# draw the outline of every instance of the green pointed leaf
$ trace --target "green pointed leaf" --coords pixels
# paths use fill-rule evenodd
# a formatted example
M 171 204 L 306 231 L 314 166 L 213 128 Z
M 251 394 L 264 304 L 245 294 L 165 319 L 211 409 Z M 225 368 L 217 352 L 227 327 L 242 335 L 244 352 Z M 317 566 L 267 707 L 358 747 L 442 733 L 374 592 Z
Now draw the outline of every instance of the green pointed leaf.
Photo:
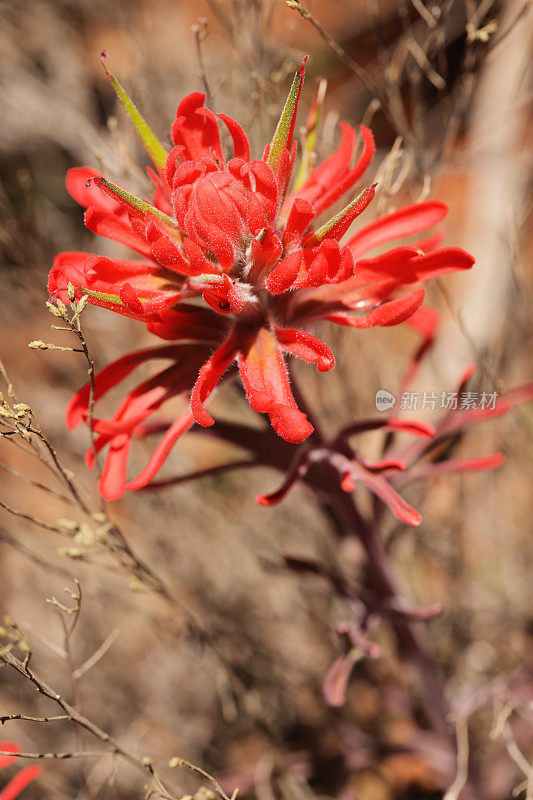
M 107 51 L 103 50 L 101 56 L 101 61 L 107 76 L 113 87 L 120 101 L 128 114 L 136 129 L 148 154 L 159 172 L 161 172 L 165 164 L 167 156 L 167 152 L 157 138 L 131 99 L 129 98 L 121 84 L 108 70 L 105 63 L 105 58 L 107 58 Z
M 267 162 L 274 172 L 277 170 L 282 154 L 285 148 L 290 148 L 294 130 L 297 109 L 303 83 L 305 72 L 305 65 L 308 59 L 307 55 L 295 75 L 283 110 L 274 133 L 267 158 Z
M 317 231 L 312 234 L 312 243 L 316 243 L 321 241 L 328 236 L 335 226 L 343 220 L 350 211 L 362 201 L 369 192 L 374 190 L 376 184 L 369 188 L 366 188 L 358 195 L 346 206 L 333 217 L 321 226 Z
M 100 300 L 106 302 L 111 302 L 123 306 L 124 304 L 121 299 L 118 295 L 110 294 L 105 293 L 87 289 L 87 288 L 80 287 L 80 290 L 86 295 L 95 299 Z
M 110 302 L 121 306 L 125 306 L 119 295 L 111 294 L 87 289 L 80 286 L 80 290 L 86 295 L 95 299 L 100 300 L 106 302 Z M 143 304 L 149 302 L 152 298 L 148 298 L 138 297 L 138 300 Z
M 176 233 L 180 233 L 177 223 L 172 218 L 149 203 L 128 192 L 116 184 L 103 177 L 90 179 L 101 185 L 108 190 L 108 192 L 120 198 L 125 202 L 143 213 L 151 213 L 162 221 Z

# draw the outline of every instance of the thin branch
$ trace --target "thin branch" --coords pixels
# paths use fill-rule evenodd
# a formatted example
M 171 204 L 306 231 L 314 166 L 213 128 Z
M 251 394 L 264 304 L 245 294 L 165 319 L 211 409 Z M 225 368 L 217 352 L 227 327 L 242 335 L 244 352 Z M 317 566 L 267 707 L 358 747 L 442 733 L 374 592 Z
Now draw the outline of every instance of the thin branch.
M 351 58 L 346 52 L 326 31 L 320 23 L 302 3 L 297 0 L 286 0 L 286 5 L 290 8 L 296 10 L 305 19 L 310 22 L 330 49 L 334 52 L 345 65 L 358 76 L 368 90 L 382 101 L 380 89 L 366 70 Z
M 66 577 L 71 578 L 71 573 L 67 570 L 48 561 L 35 552 L 31 549 L 27 547 L 16 538 L 12 536 L 4 530 L 0 528 L 0 541 L 12 547 L 20 552 L 36 564 Z
M 215 107 L 213 94 L 207 76 L 203 54 L 202 45 L 208 35 L 207 20 L 203 17 L 198 19 L 198 23 L 193 25 L 191 29 L 193 33 L 194 37 L 197 56 L 199 76 L 201 80 L 205 90 L 207 102 L 207 106 L 213 111 Z
M 65 700 L 60 693 L 45 683 L 29 666 L 31 652 L 28 653 L 24 662 L 19 660 L 9 649 L 3 648 L 0 652 L 0 661 L 11 667 L 23 677 L 31 682 L 40 694 L 56 703 L 65 713 L 71 721 L 110 747 L 106 751 L 94 753 L 87 751 L 79 753 L 52 753 L 48 754 L 30 753 L 12 753 L 17 757 L 54 759 L 85 758 L 99 757 L 111 754 L 115 754 L 121 757 L 149 776 L 153 780 L 158 793 L 167 800 L 177 800 L 176 796 L 169 793 L 155 770 L 151 759 L 147 757 L 138 757 L 121 746 L 117 740 L 85 716 Z M 206 777 L 218 786 L 214 778 L 203 770 L 183 760 L 183 765 Z M 182 760 L 178 759 L 175 765 L 181 764 Z M 224 800 L 230 799 L 222 792 Z
M 108 636 L 102 644 L 89 659 L 88 659 L 79 667 L 74 672 L 74 678 L 78 680 L 87 672 L 100 661 L 110 648 L 120 633 L 119 629 L 115 628 Z
M 75 334 L 79 341 L 88 366 L 89 388 L 88 419 L 87 417 L 91 446 L 94 454 L 95 468 L 96 474 L 99 479 L 101 472 L 101 468 L 95 443 L 94 422 L 95 388 L 95 364 L 90 352 L 81 327 L 81 314 L 87 301 L 86 295 L 77 303 L 74 315 L 70 319 L 67 314 L 63 318 L 70 330 Z M 102 498 L 101 507 L 104 508 L 104 502 Z
M 65 535 L 65 531 L 58 527 L 42 520 L 27 513 L 18 510 L 12 507 L 0 500 L 0 508 L 4 509 L 7 512 L 15 516 L 23 519 L 45 530 L 63 535 Z
M 37 717 L 18 713 L 16 714 L 6 715 L 0 716 L 0 724 L 4 724 L 9 721 L 16 720 L 22 720 L 41 723 L 48 723 L 62 721 L 71 721 L 71 717 L 67 715 L 63 715 L 46 717 Z
M 457 751 L 457 770 L 456 777 L 444 796 L 442 800 L 457 800 L 468 779 L 469 749 L 468 724 L 466 719 L 458 719 L 456 723 Z
M 407 43 L 407 48 L 417 63 L 421 71 L 425 74 L 427 78 L 439 91 L 443 91 L 446 87 L 446 82 L 433 67 L 426 54 L 414 38 L 410 38 Z
M 18 758 L 46 760 L 65 760 L 72 759 L 99 758 L 107 755 L 111 755 L 115 752 L 113 750 L 95 751 L 94 752 L 88 751 L 57 753 L 34 753 L 20 752 L 4 751 L 0 750 L 0 756 L 15 756 Z
M 437 27 L 438 23 L 437 21 L 429 9 L 423 4 L 422 0 L 411 0 L 412 4 L 417 11 L 424 20 L 430 29 L 433 30 Z
M 61 463 L 57 454 L 54 448 L 38 425 L 34 415 L 32 413 L 32 418 L 36 426 L 36 429 L 30 426 L 28 430 L 38 437 L 51 457 L 58 473 L 73 497 L 84 512 L 90 515 L 90 509 L 81 496 L 73 480 Z
M 74 501 L 69 497 L 58 492 L 45 485 L 26 476 L 2 462 L 0 462 L 0 469 L 6 472 L 16 478 L 23 481 L 28 484 L 47 493 L 68 504 L 74 505 Z

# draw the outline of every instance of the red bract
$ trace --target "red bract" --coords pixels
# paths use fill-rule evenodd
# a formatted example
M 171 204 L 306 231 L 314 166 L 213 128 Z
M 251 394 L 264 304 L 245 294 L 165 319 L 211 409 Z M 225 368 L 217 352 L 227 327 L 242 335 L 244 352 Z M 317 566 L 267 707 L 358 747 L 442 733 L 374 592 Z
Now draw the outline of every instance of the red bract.
M 125 244 L 141 257 L 130 261 L 77 253 L 60 253 L 48 278 L 51 297 L 66 301 L 69 282 L 78 296 L 87 295 L 92 303 L 142 321 L 153 334 L 177 344 L 132 354 L 109 366 L 95 378 L 97 398 L 147 358 L 171 358 L 172 365 L 130 393 L 111 421 L 95 419 L 96 448 L 110 445 L 99 489 L 108 500 L 120 497 L 125 489 L 141 488 L 153 478 L 177 438 L 195 422 L 206 427 L 215 422 L 205 406 L 224 373 L 236 363 L 251 408 L 268 416 L 275 431 L 288 442 L 301 443 L 314 429 L 293 398 L 286 366 L 287 353 L 314 364 L 320 372 L 334 368 L 333 352 L 310 332 L 321 319 L 356 328 L 398 325 L 419 309 L 425 293 L 418 287 L 398 296 L 399 291 L 442 273 L 472 267 L 473 257 L 458 248 L 439 248 L 436 236 L 374 256 L 367 255 L 377 246 L 427 230 L 441 221 L 448 211 L 443 203 L 430 201 L 404 207 L 365 226 L 341 244 L 343 235 L 374 198 L 375 185 L 365 188 L 328 222 L 321 217 L 360 180 L 375 153 L 372 133 L 361 125 L 362 153 L 352 166 L 357 133 L 343 122 L 340 149 L 307 175 L 304 167 L 291 186 L 297 148 L 293 135 L 306 60 L 295 77 L 275 133 L 261 159 L 251 159 L 247 136 L 237 122 L 220 113 L 233 142 L 233 157 L 226 160 L 221 143 L 217 116 L 204 106 L 204 95 L 195 92 L 181 101 L 171 130 L 175 147 L 167 154 L 114 77 L 107 74 L 141 135 L 156 170 L 148 169 L 155 188 L 153 205 L 136 197 L 87 167 L 68 172 L 67 189 L 86 210 L 85 221 L 91 231 Z M 190 395 L 190 409 L 168 428 L 147 469 L 128 484 L 125 467 L 131 438 L 147 432 L 145 420 L 167 399 L 178 394 Z M 89 393 L 86 386 L 73 400 L 68 417 L 69 425 L 88 420 Z
M 26 787 L 31 782 L 43 772 L 40 766 L 35 765 L 24 768 L 8 782 L 3 789 L 0 789 L 0 800 L 15 800 L 22 792 Z M 20 752 L 20 747 L 16 743 L 9 741 L 0 741 L 0 752 L 5 751 L 12 753 Z M 16 755 L 0 755 L 0 770 L 12 764 L 16 759 Z
M 456 459 L 443 460 L 438 448 L 448 439 L 461 433 L 470 425 L 505 414 L 515 406 L 533 400 L 533 383 L 495 395 L 494 404 L 483 408 L 466 409 L 458 407 L 443 412 L 433 425 L 403 418 L 371 418 L 358 421 L 341 428 L 333 438 L 312 444 L 299 453 L 285 472 L 285 477 L 278 489 L 266 495 L 260 495 L 256 500 L 263 505 L 272 505 L 281 501 L 297 482 L 303 481 L 315 488 L 312 473 L 313 465 L 320 463 L 329 467 L 344 491 L 351 492 L 361 483 L 374 493 L 402 522 L 412 526 L 420 525 L 421 515 L 400 496 L 397 489 L 406 484 L 428 477 L 455 472 L 492 470 L 501 466 L 505 459 L 502 453 Z M 407 386 L 415 373 L 422 356 L 433 343 L 439 316 L 434 309 L 420 309 L 410 320 L 413 327 L 424 336 L 422 343 L 415 353 L 401 386 Z M 370 463 L 352 444 L 352 438 L 373 430 L 387 433 L 381 459 Z M 475 371 L 475 367 L 467 367 L 461 377 L 455 395 L 460 396 Z M 394 438 L 396 433 L 406 433 L 416 437 L 410 444 L 397 446 Z

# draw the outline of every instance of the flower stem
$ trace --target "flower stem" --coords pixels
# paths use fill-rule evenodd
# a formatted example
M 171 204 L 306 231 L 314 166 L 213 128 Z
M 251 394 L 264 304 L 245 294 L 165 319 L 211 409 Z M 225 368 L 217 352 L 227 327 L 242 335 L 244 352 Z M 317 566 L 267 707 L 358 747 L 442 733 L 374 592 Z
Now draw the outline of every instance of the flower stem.
M 365 553 L 369 582 L 383 607 L 400 607 L 403 595 L 391 563 L 389 555 L 382 542 L 378 530 L 360 514 L 352 495 L 343 490 L 338 481 L 331 482 L 331 475 L 327 474 L 326 481 L 337 507 L 341 510 L 344 526 L 357 538 Z M 424 703 L 428 717 L 436 730 L 451 736 L 452 732 L 448 719 L 449 711 L 439 670 L 427 650 L 423 637 L 420 632 L 421 623 L 411 620 L 400 614 L 390 614 L 389 618 L 395 634 L 401 656 L 413 665 L 420 677 Z M 306 413 L 315 428 L 313 438 L 322 445 L 327 445 L 316 418 L 302 394 L 292 374 L 291 379 L 293 392 L 299 408 Z M 329 465 L 324 464 L 324 469 L 329 471 Z
M 401 608 L 404 594 L 397 578 L 388 552 L 383 544 L 378 527 L 362 516 L 351 494 L 344 491 L 336 478 L 332 480 L 332 469 L 328 463 L 322 462 L 324 485 L 342 516 L 342 528 L 354 536 L 365 552 L 368 582 L 384 610 L 388 608 Z M 443 680 L 439 669 L 427 648 L 420 621 L 413 620 L 407 615 L 386 613 L 387 618 L 393 628 L 401 657 L 412 666 L 420 678 L 421 694 L 427 716 L 435 731 L 445 736 L 454 751 L 456 747 L 455 735 L 449 717 L 450 709 L 445 696 Z M 315 428 L 312 437 L 321 446 L 327 447 L 327 440 L 320 430 L 316 417 L 307 403 L 291 373 L 292 390 L 298 406 L 306 415 Z M 461 792 L 461 800 L 480 800 L 483 796 L 472 774 L 467 779 Z
M 419 630 L 423 623 L 415 622 L 400 614 L 393 614 L 390 618 L 401 656 L 415 667 L 419 675 L 424 697 L 426 712 L 436 730 L 450 734 L 450 726 L 447 718 L 449 710 L 438 668 L 427 651 L 424 639 Z M 349 526 L 356 536 L 365 551 L 370 582 L 383 605 L 391 607 L 399 606 L 403 596 L 386 550 L 377 532 L 361 516 L 351 495 L 343 491 L 340 486 L 336 498 Z

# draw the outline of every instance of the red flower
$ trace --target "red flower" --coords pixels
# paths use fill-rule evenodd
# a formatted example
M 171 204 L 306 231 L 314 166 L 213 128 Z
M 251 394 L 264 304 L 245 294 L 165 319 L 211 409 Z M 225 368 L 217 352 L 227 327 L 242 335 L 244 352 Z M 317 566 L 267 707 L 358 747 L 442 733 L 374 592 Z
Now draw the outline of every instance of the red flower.
M 501 453 L 458 459 L 446 459 L 447 449 L 443 445 L 470 425 L 505 414 L 516 405 L 529 402 L 533 399 L 533 384 L 527 384 L 502 393 L 490 395 L 490 402 L 475 408 L 464 408 L 458 403 L 441 413 L 433 425 L 414 420 L 381 417 L 360 420 L 341 428 L 331 440 L 314 444 L 299 452 L 286 472 L 285 478 L 276 491 L 255 498 L 262 505 L 272 505 L 281 501 L 297 482 L 304 481 L 313 486 L 311 469 L 318 462 L 329 465 L 344 491 L 352 492 L 358 483 L 367 486 L 402 522 L 417 527 L 422 521 L 420 513 L 409 505 L 396 490 L 404 485 L 435 475 L 457 472 L 493 470 L 501 466 L 506 457 Z M 434 342 L 438 319 L 438 313 L 429 307 L 418 310 L 408 321 L 424 337 L 413 358 L 402 383 L 402 389 L 409 385 L 423 356 Z M 352 444 L 353 437 L 378 429 L 386 434 L 380 461 L 370 462 Z M 459 399 L 477 368 L 471 366 L 464 370 L 454 395 Z M 397 446 L 394 435 L 400 431 L 417 437 L 410 444 Z
M 0 800 L 13 800 L 18 797 L 28 784 L 41 774 L 42 770 L 40 766 L 35 765 L 24 768 L 7 783 L 3 789 L 0 789 Z M 20 747 L 15 743 L 8 741 L 0 741 L 0 751 L 16 752 L 20 752 Z M 15 755 L 0 755 L 0 770 L 12 764 L 16 759 Z
M 286 354 L 298 356 L 327 372 L 336 363 L 329 347 L 309 332 L 320 319 L 355 328 L 397 325 L 410 317 L 421 304 L 425 293 L 418 287 L 398 296 L 397 292 L 441 273 L 472 267 L 473 257 L 458 248 L 437 249 L 438 237 L 373 256 L 367 254 L 382 244 L 427 230 L 441 221 L 448 211 L 443 203 L 432 201 L 406 206 L 365 226 L 340 245 L 343 235 L 373 199 L 376 185 L 364 189 L 329 221 L 319 224 L 318 219 L 359 181 L 372 159 L 375 147 L 371 132 L 361 125 L 363 150 L 355 165 L 351 164 L 356 142 L 356 131 L 343 122 L 340 149 L 307 175 L 305 158 L 294 185 L 290 188 L 297 147 L 293 137 L 297 108 L 303 81 L 305 61 L 297 72 L 274 136 L 260 159 L 251 160 L 247 137 L 236 121 L 219 113 L 233 141 L 233 158 L 226 161 L 221 146 L 217 117 L 203 105 L 205 96 L 195 92 L 181 101 L 171 130 L 175 147 L 167 154 L 114 77 L 107 73 L 141 136 L 157 171 L 148 170 L 155 187 L 153 205 L 139 199 L 87 167 L 68 172 L 67 189 L 86 210 L 84 219 L 89 230 L 127 245 L 142 258 L 129 261 L 73 252 L 57 256 L 49 277 L 50 296 L 66 301 L 69 282 L 79 298 L 86 293 L 92 303 L 143 321 L 153 334 L 176 343 L 131 354 L 110 365 L 96 377 L 97 399 L 141 363 L 151 359 L 170 359 L 170 366 L 129 394 L 111 420 L 94 420 L 98 449 L 110 445 L 99 489 L 108 500 L 120 497 L 125 489 L 138 489 L 152 480 L 177 438 L 195 422 L 204 427 L 214 424 L 205 404 L 225 372 L 233 375 L 236 363 L 251 408 L 268 416 L 276 432 L 289 443 L 303 442 L 314 429 L 293 398 L 285 362 Z M 190 392 L 190 409 L 170 426 L 142 474 L 127 483 L 126 465 L 130 440 L 158 427 L 145 422 L 169 397 Z M 87 386 L 73 398 L 68 414 L 69 426 L 88 421 L 89 390 Z

